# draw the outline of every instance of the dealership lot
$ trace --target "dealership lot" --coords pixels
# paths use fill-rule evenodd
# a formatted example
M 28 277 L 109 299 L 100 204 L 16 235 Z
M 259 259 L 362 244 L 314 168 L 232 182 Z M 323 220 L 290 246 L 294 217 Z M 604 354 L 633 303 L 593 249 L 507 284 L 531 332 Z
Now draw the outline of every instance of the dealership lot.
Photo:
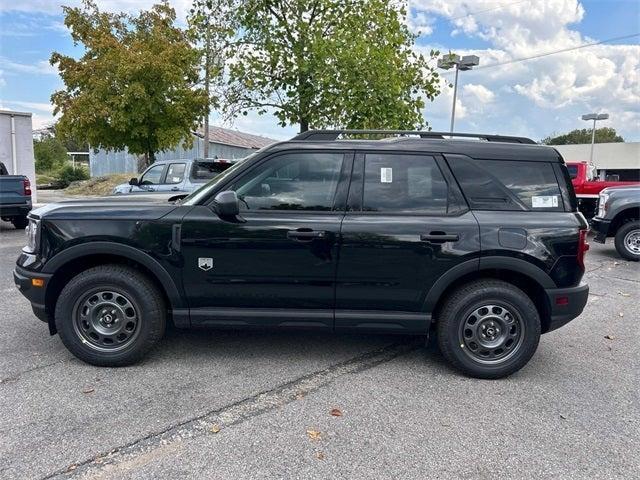
M 78 362 L 31 312 L 28 302 L 14 289 L 11 271 L 25 235 L 0 221 L 0 412 L 0 478 L 244 478 L 261 476 L 283 478 L 456 478 L 632 478 L 640 469 L 640 379 L 640 338 L 637 321 L 639 300 L 640 266 L 620 259 L 611 245 L 590 244 L 586 279 L 592 288 L 589 303 L 581 317 L 558 331 L 543 336 L 537 354 L 523 370 L 503 381 L 482 381 L 465 378 L 448 368 L 433 345 L 425 348 L 420 339 L 392 336 L 336 336 L 307 333 L 262 333 L 170 330 L 159 347 L 139 365 L 120 369 L 100 369 Z

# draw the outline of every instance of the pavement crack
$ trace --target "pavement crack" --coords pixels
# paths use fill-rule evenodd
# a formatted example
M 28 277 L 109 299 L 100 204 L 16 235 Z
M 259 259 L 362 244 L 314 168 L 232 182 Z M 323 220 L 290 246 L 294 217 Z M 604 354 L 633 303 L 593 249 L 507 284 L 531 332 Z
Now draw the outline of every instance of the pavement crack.
M 395 343 L 330 366 L 322 370 L 317 371 L 230 404 L 149 434 L 126 444 L 47 475 L 42 480 L 75 477 L 96 474 L 107 467 L 133 461 L 138 457 L 183 440 L 211 434 L 211 427 L 214 423 L 222 430 L 283 406 L 325 386 L 342 376 L 366 370 L 418 349 L 424 345 L 424 337 L 418 337 L 402 343 Z
M 36 371 L 58 364 L 63 362 L 66 360 L 56 360 L 58 361 L 51 362 L 43 365 L 39 365 L 29 369 L 21 371 L 13 375 L 0 379 L 0 385 L 12 383 L 18 381 L 24 375 Z

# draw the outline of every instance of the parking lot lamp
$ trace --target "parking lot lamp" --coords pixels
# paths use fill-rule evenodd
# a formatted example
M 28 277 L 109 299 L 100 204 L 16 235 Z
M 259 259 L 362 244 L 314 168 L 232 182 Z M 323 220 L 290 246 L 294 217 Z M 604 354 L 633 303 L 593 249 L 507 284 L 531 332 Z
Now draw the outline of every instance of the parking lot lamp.
M 605 120 L 609 118 L 609 114 L 604 113 L 600 114 L 594 113 L 586 114 L 581 116 L 582 120 L 588 121 L 593 120 L 592 135 L 591 141 L 590 160 L 590 164 L 593 164 L 593 158 L 595 138 L 596 124 L 597 120 Z
M 457 97 L 458 75 L 459 71 L 471 70 L 475 66 L 479 65 L 479 57 L 475 55 L 469 55 L 461 57 L 453 53 L 449 53 L 438 60 L 437 67 L 447 70 L 451 68 L 455 68 L 454 92 L 450 126 L 450 132 L 453 133 L 454 127 L 456 101 Z

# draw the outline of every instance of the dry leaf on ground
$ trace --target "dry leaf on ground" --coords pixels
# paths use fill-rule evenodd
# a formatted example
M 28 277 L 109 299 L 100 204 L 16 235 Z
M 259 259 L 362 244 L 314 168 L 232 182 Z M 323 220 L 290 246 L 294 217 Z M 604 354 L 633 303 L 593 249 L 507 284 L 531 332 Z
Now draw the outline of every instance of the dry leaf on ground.
M 609 340 L 613 340 L 615 338 L 611 335 L 605 335 L 604 338 Z
M 317 440 L 321 439 L 321 432 L 312 429 L 308 429 L 306 433 L 311 440 Z
M 96 390 L 92 387 L 85 387 L 82 391 L 82 393 L 87 394 L 92 393 Z
M 339 417 L 343 415 L 341 411 L 342 410 L 336 409 L 338 408 L 334 408 L 330 411 L 330 415 L 332 416 Z
M 624 297 L 630 297 L 631 295 L 631 294 L 624 292 L 619 291 L 618 294 Z
M 220 432 L 221 429 L 219 425 L 217 424 L 213 424 L 210 429 L 210 430 L 212 433 L 216 433 Z
M 316 458 L 320 460 L 324 460 L 325 456 L 323 452 L 319 452 L 317 453 L 316 454 Z

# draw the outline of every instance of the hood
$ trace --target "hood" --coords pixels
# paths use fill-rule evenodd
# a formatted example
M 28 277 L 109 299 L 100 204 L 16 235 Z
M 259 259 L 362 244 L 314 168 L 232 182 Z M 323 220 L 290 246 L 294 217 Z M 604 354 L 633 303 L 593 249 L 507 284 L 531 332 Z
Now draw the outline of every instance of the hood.
M 610 195 L 615 194 L 619 192 L 622 194 L 629 194 L 635 192 L 640 193 L 640 183 L 629 185 L 624 185 L 608 187 L 602 190 L 601 193 L 605 193 Z
M 69 200 L 49 204 L 31 211 L 30 215 L 37 218 L 58 219 L 75 219 L 79 220 L 96 219 L 115 219 L 152 220 L 160 218 L 176 208 L 175 204 L 168 202 L 169 195 L 165 196 L 153 195 L 137 195 L 130 197 L 105 197 L 89 199 Z

